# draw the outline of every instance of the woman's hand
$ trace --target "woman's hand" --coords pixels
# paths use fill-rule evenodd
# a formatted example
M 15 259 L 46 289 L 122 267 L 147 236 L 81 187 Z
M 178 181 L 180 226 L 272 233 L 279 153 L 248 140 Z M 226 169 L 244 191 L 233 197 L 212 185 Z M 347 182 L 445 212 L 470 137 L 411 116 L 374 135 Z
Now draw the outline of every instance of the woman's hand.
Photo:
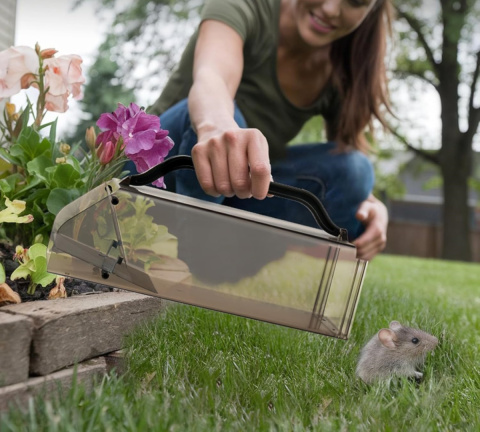
M 198 130 L 198 143 L 192 148 L 192 156 L 197 177 L 203 190 L 208 194 L 214 196 L 223 195 L 229 197 L 235 195 L 240 198 L 251 198 L 263 199 L 266 197 L 271 179 L 271 168 L 269 160 L 268 144 L 262 133 L 256 129 L 232 128 L 224 131 L 212 130 L 208 131 Z
M 357 258 L 367 260 L 371 260 L 375 255 L 383 250 L 386 246 L 388 219 L 388 213 L 384 204 L 371 194 L 368 199 L 361 203 L 356 214 L 357 219 L 363 223 L 366 227 L 364 233 L 353 242 L 357 249 Z

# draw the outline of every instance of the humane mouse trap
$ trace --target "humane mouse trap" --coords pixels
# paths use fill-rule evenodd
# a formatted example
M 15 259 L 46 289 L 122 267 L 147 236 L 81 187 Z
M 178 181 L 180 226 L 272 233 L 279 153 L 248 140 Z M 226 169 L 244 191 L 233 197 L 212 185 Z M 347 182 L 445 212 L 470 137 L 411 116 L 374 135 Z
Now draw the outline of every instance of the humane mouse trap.
M 368 262 L 356 259 L 356 247 L 347 241 L 347 232 L 333 223 L 316 197 L 307 191 L 272 182 L 268 193 L 299 202 L 308 207 L 322 229 L 312 228 L 188 197 L 146 186 L 169 172 L 182 168 L 194 169 L 191 158 L 177 155 L 143 174 L 109 181 L 84 195 L 61 210 L 55 220 L 48 248 L 48 272 L 98 283 L 174 301 L 344 339 L 348 339 Z

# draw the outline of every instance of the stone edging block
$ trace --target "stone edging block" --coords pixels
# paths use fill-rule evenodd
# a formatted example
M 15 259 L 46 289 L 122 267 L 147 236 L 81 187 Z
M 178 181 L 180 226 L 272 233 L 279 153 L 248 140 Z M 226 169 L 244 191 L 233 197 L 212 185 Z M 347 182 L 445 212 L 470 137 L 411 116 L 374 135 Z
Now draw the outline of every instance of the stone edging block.
M 2 313 L 0 309 L 0 387 L 13 384 L 24 381 L 28 378 L 29 370 L 30 350 L 33 328 L 33 321 L 27 317 L 19 315 L 13 315 L 6 313 Z
M 75 296 L 65 299 L 32 302 L 2 307 L 2 312 L 28 317 L 33 323 L 33 336 L 30 361 L 30 375 L 46 375 L 75 363 L 121 349 L 124 335 L 131 331 L 137 325 L 158 315 L 163 308 L 166 302 L 158 298 L 130 292 L 113 292 L 82 296 Z
M 104 356 L 91 360 L 87 361 L 76 366 L 61 370 L 47 376 L 31 378 L 23 382 L 0 388 L 0 412 L 5 411 L 12 407 L 27 408 L 29 399 L 36 396 L 47 396 L 53 392 L 57 391 L 66 391 L 72 387 L 74 376 L 76 384 L 82 384 L 87 392 L 91 391 L 96 377 L 100 379 L 106 374 L 106 364 Z

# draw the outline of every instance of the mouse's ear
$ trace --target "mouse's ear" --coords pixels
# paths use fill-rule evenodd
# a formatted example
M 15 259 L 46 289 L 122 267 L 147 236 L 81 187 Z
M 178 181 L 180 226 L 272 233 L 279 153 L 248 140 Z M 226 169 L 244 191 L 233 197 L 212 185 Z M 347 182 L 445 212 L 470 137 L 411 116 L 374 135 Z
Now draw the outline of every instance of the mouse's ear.
M 378 333 L 378 338 L 382 344 L 386 347 L 390 349 L 395 349 L 396 347 L 395 342 L 397 338 L 396 339 L 396 334 L 390 329 L 381 329 Z
M 401 329 L 402 327 L 402 325 L 397 321 L 391 321 L 389 325 L 389 328 L 395 331 Z

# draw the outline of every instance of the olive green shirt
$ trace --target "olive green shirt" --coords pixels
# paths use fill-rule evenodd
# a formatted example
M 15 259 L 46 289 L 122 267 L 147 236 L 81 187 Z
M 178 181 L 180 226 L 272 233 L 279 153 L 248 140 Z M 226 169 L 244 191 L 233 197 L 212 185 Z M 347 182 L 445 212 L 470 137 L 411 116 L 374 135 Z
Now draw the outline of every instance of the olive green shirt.
M 246 120 L 248 127 L 259 129 L 265 136 L 269 144 L 271 161 L 280 158 L 284 155 L 287 144 L 300 130 L 305 122 L 314 115 L 322 115 L 329 124 L 333 126 L 338 108 L 338 94 L 330 84 L 323 90 L 319 99 L 310 107 L 302 108 L 295 106 L 289 101 L 281 90 L 276 71 L 277 59 L 277 49 L 279 33 L 280 0 L 208 0 L 202 10 L 201 20 L 213 19 L 227 24 L 239 34 L 244 42 L 244 69 L 235 100 Z M 194 50 L 198 34 L 198 30 L 190 40 L 178 64 L 159 98 L 150 108 L 150 112 L 159 115 L 181 100 L 187 97 L 192 84 L 192 77 Z

